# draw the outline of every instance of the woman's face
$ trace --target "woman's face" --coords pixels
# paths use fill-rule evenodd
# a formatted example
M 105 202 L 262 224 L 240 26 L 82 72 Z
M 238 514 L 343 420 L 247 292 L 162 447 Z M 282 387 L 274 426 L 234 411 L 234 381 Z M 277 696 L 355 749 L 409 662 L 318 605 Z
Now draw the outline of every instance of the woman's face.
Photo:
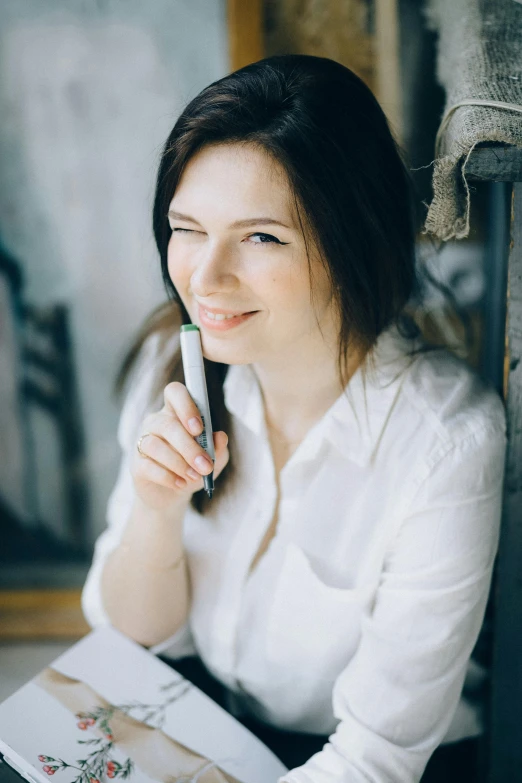
M 168 267 L 170 276 L 193 322 L 200 327 L 204 355 L 211 360 L 228 364 L 255 363 L 305 350 L 312 354 L 318 350 L 321 341 L 318 320 L 326 340 L 339 334 L 332 313 L 331 287 L 314 243 L 309 239 L 309 249 L 313 275 L 314 303 L 312 307 L 306 246 L 286 175 L 280 164 L 260 148 L 252 145 L 233 144 L 208 146 L 190 159 L 169 207 L 169 221 L 173 232 L 168 247 Z M 213 329 L 201 314 L 199 305 L 218 311 L 224 310 L 236 313 L 258 312 L 225 330 Z

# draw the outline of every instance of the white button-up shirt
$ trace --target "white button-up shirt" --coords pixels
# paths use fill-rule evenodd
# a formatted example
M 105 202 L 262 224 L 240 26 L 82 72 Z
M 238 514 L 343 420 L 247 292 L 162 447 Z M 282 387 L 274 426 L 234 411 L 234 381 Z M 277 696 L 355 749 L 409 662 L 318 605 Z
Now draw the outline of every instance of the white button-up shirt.
M 280 473 L 279 523 L 274 538 L 250 575 L 249 567 L 275 511 L 276 481 L 259 384 L 251 365 L 231 365 L 224 384 L 225 404 L 231 415 L 230 443 L 238 471 L 237 480 L 222 498 L 216 493 L 204 517 L 190 507 L 184 520 L 184 537 L 192 588 L 192 602 L 188 624 L 152 650 L 174 658 L 198 653 L 209 670 L 233 692 L 233 712 L 250 714 L 278 728 L 331 735 L 323 750 L 280 779 L 278 783 L 417 783 L 432 752 L 446 737 L 458 708 L 469 660 L 483 621 L 498 543 L 506 439 L 503 403 L 464 363 L 443 349 L 407 358 L 410 346 L 393 327 L 380 336 L 375 352 L 375 365 L 365 380 L 360 368 L 350 380 L 345 391 L 308 433 Z M 107 556 L 118 544 L 131 509 L 134 491 L 128 465 L 146 411 L 161 408 L 162 399 L 151 400 L 152 382 L 159 367 L 158 340 L 152 336 L 146 345 L 140 367 L 124 404 L 118 433 L 124 459 L 108 507 L 108 526 L 96 543 L 93 563 L 83 591 L 83 610 L 92 627 L 109 623 L 100 592 L 100 575 Z M 167 344 L 170 352 L 179 345 L 179 333 Z

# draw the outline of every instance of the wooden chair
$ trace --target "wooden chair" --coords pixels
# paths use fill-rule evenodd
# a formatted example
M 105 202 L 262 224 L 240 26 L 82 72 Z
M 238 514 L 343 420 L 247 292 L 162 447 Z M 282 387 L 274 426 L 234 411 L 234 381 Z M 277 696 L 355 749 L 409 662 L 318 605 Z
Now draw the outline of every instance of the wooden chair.
M 2 544 L 0 556 L 5 574 L 11 565 L 22 565 L 30 580 L 30 563 L 60 561 L 64 559 L 87 560 L 88 494 L 83 429 L 76 385 L 67 309 L 62 303 L 44 308 L 26 305 L 23 295 L 23 278 L 18 264 L 4 252 L 0 250 L 0 274 L 9 291 L 10 312 L 2 314 L 5 320 L 10 318 L 15 345 L 10 353 L 11 369 L 18 391 L 17 420 L 23 452 L 20 469 L 23 493 L 27 501 L 23 512 L 0 493 L 0 513 L 2 517 Z M 62 501 L 65 530 L 61 537 L 52 534 L 48 520 L 43 518 L 36 488 L 41 467 L 35 462 L 35 433 L 31 423 L 33 409 L 44 412 L 52 423 L 59 449 L 59 466 L 63 491 Z M 6 583 L 8 576 L 1 580 L 4 587 Z

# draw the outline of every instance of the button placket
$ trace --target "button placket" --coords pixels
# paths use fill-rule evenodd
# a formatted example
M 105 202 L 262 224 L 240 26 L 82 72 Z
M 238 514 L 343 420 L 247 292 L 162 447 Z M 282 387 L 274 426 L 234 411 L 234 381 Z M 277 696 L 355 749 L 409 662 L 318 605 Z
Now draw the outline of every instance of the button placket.
M 262 456 L 260 475 L 269 477 L 270 484 L 269 488 L 272 501 L 269 508 L 265 505 L 268 492 L 259 495 L 256 505 L 246 511 L 247 517 L 239 527 L 227 557 L 226 566 L 227 577 L 223 580 L 213 625 L 214 644 L 222 669 L 231 674 L 236 669 L 237 649 L 237 633 L 242 601 L 250 564 L 259 546 L 272 514 L 276 498 L 275 478 L 273 464 L 267 464 L 267 452 Z

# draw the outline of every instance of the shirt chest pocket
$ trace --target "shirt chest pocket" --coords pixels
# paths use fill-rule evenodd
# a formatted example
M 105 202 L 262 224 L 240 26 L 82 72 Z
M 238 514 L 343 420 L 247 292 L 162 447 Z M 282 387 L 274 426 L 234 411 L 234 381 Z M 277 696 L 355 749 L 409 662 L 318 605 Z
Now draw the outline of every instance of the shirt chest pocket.
M 321 673 L 327 677 L 342 669 L 353 655 L 359 641 L 361 620 L 366 604 L 364 593 L 358 589 L 342 588 L 330 585 L 317 575 L 304 551 L 294 544 L 288 543 L 279 577 L 276 582 L 271 605 L 268 611 L 266 634 L 266 655 L 271 662 L 280 666 L 296 666 L 309 664 L 314 667 L 314 677 Z

